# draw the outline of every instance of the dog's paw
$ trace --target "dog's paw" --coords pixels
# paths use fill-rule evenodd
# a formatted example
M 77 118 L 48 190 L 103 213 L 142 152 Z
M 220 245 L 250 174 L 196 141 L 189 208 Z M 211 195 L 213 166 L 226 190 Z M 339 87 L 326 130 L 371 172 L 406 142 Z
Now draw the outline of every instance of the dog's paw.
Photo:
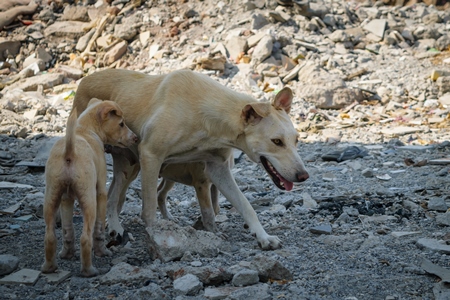
M 54 273 L 57 269 L 57 264 L 54 262 L 47 262 L 47 261 L 42 265 L 41 270 L 44 273 Z
M 258 239 L 258 244 L 261 249 L 266 250 L 273 250 L 278 249 L 282 247 L 281 240 L 276 236 L 272 236 L 268 235 L 264 238 Z
M 112 252 L 103 245 L 102 246 L 94 247 L 94 254 L 98 257 L 111 256 L 112 254 Z
M 99 272 L 95 267 L 91 266 L 92 267 L 86 268 L 82 267 L 80 273 L 81 276 L 84 277 L 93 277 L 99 274 Z
M 75 249 L 71 248 L 67 248 L 63 247 L 63 248 L 59 254 L 59 257 L 63 259 L 70 259 L 74 257 L 75 253 Z

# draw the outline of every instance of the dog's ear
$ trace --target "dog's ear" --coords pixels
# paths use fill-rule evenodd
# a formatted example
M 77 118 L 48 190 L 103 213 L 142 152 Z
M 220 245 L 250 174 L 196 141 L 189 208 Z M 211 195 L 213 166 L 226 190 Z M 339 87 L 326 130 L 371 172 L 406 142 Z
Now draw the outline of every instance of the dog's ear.
M 96 98 L 93 98 L 89 101 L 88 106 L 88 107 L 92 105 L 98 104 L 98 103 L 102 102 L 101 100 Z
M 292 90 L 288 87 L 284 87 L 281 91 L 280 90 L 272 102 L 272 105 L 277 109 L 283 109 L 287 113 L 289 114 L 290 112 L 293 96 Z
M 249 124 L 254 125 L 258 124 L 262 118 L 268 116 L 270 112 L 270 105 L 266 102 L 267 103 L 261 102 L 254 102 L 256 103 L 247 104 L 243 109 L 241 114 L 241 118 L 244 122 L 244 124 L 249 125 Z

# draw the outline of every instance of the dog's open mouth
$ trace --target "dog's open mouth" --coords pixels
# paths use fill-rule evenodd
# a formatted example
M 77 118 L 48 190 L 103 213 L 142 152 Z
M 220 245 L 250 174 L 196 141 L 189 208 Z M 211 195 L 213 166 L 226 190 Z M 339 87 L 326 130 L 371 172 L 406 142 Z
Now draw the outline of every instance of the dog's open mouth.
M 285 179 L 275 168 L 264 156 L 261 156 L 260 159 L 262 164 L 273 181 L 277 187 L 283 190 L 290 191 L 293 187 L 293 183 Z

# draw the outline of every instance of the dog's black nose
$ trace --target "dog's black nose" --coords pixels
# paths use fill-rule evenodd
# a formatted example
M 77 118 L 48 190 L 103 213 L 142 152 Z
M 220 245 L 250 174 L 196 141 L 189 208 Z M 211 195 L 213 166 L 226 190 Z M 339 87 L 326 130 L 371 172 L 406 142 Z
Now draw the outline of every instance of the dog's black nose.
M 296 174 L 297 178 L 299 181 L 300 182 L 306 181 L 309 177 L 309 175 L 305 170 L 304 172 L 300 172 Z

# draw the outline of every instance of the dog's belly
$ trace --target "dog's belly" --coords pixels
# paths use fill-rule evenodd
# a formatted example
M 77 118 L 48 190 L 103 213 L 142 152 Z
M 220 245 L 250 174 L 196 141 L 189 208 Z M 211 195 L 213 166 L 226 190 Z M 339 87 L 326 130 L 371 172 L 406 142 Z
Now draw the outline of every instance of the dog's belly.
M 196 148 L 182 153 L 174 154 L 169 156 L 164 160 L 164 164 L 184 163 L 191 162 L 222 162 L 226 161 L 230 153 L 231 149 L 224 149 L 202 150 Z

